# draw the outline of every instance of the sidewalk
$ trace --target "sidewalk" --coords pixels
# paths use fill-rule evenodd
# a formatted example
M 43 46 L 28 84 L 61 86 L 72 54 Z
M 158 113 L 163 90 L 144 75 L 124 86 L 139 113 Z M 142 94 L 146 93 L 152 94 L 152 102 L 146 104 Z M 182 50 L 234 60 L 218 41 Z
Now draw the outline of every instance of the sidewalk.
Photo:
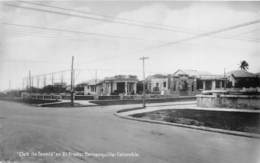
M 74 100 L 74 103 L 80 105 L 80 107 L 97 106 L 99 105 L 92 103 L 91 103 L 87 100 Z M 70 100 L 63 100 L 59 102 L 47 103 L 41 104 L 37 104 L 37 106 L 42 106 L 40 107 L 45 106 L 52 106 L 56 105 L 61 104 L 61 105 L 66 103 L 70 103 Z
M 91 103 L 90 104 L 89 100 L 74 100 L 74 102 L 80 104 L 80 105 L 89 106 L 99 106 L 97 104 Z M 70 102 L 70 100 L 61 100 L 64 102 Z

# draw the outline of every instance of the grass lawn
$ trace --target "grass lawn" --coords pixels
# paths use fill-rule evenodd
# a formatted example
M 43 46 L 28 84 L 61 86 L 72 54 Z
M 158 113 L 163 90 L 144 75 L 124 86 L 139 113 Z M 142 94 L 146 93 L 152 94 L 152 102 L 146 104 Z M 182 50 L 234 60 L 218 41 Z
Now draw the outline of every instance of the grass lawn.
M 256 133 L 260 134 L 260 113 L 251 113 L 239 112 L 217 111 L 196 110 L 188 109 L 178 109 L 174 110 L 163 110 L 145 113 L 131 115 L 136 118 L 141 118 L 155 120 L 177 123 L 189 125 L 202 126 L 215 128 L 222 129 L 238 131 Z

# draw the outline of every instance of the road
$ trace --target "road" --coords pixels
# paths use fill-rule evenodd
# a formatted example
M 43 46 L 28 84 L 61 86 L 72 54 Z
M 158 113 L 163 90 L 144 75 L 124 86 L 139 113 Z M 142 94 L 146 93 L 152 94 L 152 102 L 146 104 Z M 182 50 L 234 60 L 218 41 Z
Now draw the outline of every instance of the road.
M 93 163 L 98 162 L 111 163 L 122 162 L 133 163 L 131 162 L 142 163 L 146 162 L 153 163 L 255 163 L 260 162 L 260 148 L 259 139 L 249 138 L 210 132 L 178 127 L 172 126 L 153 124 L 128 120 L 118 118 L 112 114 L 117 110 L 132 107 L 132 105 L 83 107 L 79 108 L 41 108 L 18 103 L 0 101 L 0 161 L 35 162 L 88 162 Z M 110 157 L 90 156 L 86 157 L 74 156 L 55 156 L 48 155 L 51 151 L 60 154 L 63 152 L 74 154 L 80 154 L 86 152 L 93 154 L 123 153 L 129 153 L 133 152 L 135 156 L 115 157 Z M 30 153 L 39 153 L 33 157 L 25 155 Z M 46 156 L 41 155 L 46 153 Z

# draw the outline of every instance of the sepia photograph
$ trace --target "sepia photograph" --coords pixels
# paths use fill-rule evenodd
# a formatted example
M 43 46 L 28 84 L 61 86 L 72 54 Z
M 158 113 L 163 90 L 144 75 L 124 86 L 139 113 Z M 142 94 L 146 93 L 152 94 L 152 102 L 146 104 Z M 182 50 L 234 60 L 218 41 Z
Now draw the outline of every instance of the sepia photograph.
M 260 163 L 260 1 L 232 1 L 220 0 L 216 1 L 180 0 L 0 0 L 0 163 Z

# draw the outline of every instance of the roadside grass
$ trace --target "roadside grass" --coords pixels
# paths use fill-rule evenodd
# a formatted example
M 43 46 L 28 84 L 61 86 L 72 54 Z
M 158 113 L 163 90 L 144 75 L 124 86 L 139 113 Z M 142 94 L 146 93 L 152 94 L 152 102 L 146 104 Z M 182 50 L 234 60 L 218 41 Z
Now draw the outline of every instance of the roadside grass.
M 207 127 L 222 129 L 237 131 L 245 132 L 254 133 L 260 134 L 260 113 L 237 112 L 221 111 L 196 110 L 188 109 L 178 109 L 174 110 L 170 109 L 172 110 L 163 110 L 145 113 L 135 114 L 130 116 L 137 118 L 141 118 L 153 120 L 163 121 L 188 125 L 191 125 Z

